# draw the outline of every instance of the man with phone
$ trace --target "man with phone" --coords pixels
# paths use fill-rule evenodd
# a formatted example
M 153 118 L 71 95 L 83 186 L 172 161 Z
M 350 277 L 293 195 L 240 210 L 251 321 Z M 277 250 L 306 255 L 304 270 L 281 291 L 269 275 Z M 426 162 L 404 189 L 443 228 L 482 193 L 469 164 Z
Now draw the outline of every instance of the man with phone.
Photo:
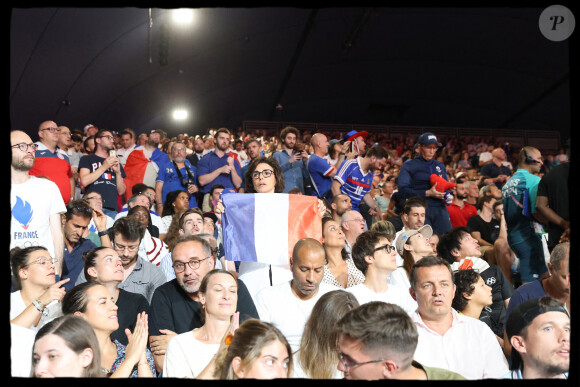
M 308 176 L 305 163 L 308 159 L 308 154 L 304 149 L 304 144 L 297 142 L 300 133 L 295 127 L 287 126 L 280 133 L 280 138 L 282 142 L 282 150 L 273 154 L 274 159 L 279 163 L 283 172 L 285 185 L 283 193 L 288 193 L 291 189 L 298 188 L 304 193 L 304 178 Z
M 103 212 L 114 219 L 119 210 L 118 195 L 124 195 L 126 188 L 124 181 L 126 174 L 114 152 L 112 155 L 110 151 L 115 151 L 114 138 L 109 130 L 99 130 L 95 136 L 95 149 L 93 154 L 85 155 L 79 160 L 79 171 L 81 188 L 85 189 L 85 193 L 97 192 L 102 196 L 103 202 Z

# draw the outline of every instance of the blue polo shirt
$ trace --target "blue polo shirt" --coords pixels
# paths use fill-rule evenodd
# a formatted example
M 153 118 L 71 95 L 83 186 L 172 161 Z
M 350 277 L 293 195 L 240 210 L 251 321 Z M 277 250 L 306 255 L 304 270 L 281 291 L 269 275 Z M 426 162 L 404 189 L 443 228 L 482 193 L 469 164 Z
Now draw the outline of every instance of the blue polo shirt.
M 84 263 L 82 257 L 83 253 L 86 251 L 97 247 L 98 246 L 89 239 L 81 238 L 70 253 L 65 243 L 64 254 L 64 259 L 61 279 L 70 278 L 70 281 L 64 284 L 64 288 L 67 292 L 74 287 L 78 276 L 84 269 Z
M 203 176 L 223 166 L 227 165 L 227 159 L 231 156 L 226 153 L 223 157 L 219 157 L 213 150 L 204 156 L 198 161 L 197 170 L 197 176 Z M 237 189 L 234 185 L 230 174 L 223 173 L 208 184 L 201 188 L 201 193 L 209 193 L 213 185 L 221 185 L 226 189 L 230 188 Z M 234 159 L 234 166 L 238 175 L 242 178 L 241 171 L 241 167 L 238 161 Z
M 188 191 L 182 184 L 173 162 L 169 161 L 160 166 L 157 181 L 163 182 L 162 191 L 162 200 L 164 204 L 168 193 L 177 190 Z M 183 178 L 188 177 L 186 166 L 193 175 L 195 181 L 195 185 L 199 186 L 197 172 L 197 168 L 191 165 L 187 158 L 184 162 L 185 166 L 179 169 Z M 197 206 L 197 204 L 195 195 L 190 195 L 189 208 L 193 208 Z
M 340 192 L 347 195 L 351 198 L 353 210 L 359 211 L 359 205 L 362 199 L 370 190 L 374 174 L 370 170 L 364 175 L 360 166 L 360 158 L 358 158 L 345 160 L 340 166 L 337 173 L 334 177 L 334 180 L 338 181 L 341 185 Z

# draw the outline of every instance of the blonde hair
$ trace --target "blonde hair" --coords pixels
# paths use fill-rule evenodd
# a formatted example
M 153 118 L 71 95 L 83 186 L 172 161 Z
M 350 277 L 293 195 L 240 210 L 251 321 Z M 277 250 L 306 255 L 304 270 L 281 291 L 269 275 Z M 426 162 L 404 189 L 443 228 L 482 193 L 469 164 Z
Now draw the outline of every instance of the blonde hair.
M 301 341 L 300 350 L 297 361 L 309 378 L 316 379 L 331 379 L 335 372 L 338 361 L 338 350 L 336 345 L 338 338 L 338 332 L 334 329 L 337 323 L 345 314 L 359 306 L 358 302 L 354 295 L 343 290 L 335 290 L 325 294 L 317 301 L 305 326 Z

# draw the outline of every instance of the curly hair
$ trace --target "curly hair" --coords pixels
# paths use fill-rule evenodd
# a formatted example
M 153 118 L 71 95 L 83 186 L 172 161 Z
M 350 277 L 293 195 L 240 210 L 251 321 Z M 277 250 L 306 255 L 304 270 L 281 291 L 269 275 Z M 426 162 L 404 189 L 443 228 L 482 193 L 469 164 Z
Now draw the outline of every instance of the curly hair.
M 248 193 L 255 193 L 257 192 L 254 186 L 253 181 L 252 175 L 255 170 L 259 164 L 266 164 L 272 167 L 275 180 L 276 180 L 275 191 L 277 193 L 283 193 L 285 186 L 284 175 L 278 162 L 272 157 L 258 157 L 253 160 L 248 169 L 244 177 L 245 181 L 246 191 Z

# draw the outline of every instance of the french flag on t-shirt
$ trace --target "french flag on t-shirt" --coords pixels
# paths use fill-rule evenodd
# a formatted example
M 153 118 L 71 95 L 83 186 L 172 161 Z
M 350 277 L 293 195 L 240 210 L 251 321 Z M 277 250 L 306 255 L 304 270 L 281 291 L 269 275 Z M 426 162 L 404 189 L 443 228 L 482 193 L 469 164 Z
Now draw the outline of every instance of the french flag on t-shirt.
M 223 242 L 226 259 L 232 261 L 250 261 L 278 265 L 288 264 L 295 243 L 304 238 L 312 238 L 322 242 L 322 234 L 321 217 L 318 207 L 318 199 L 312 196 L 288 194 L 282 193 L 259 193 L 257 194 L 230 194 L 222 195 L 222 202 L 225 210 L 222 216 Z
M 103 172 L 102 178 L 107 180 L 111 180 L 112 178 L 112 174 L 110 173 L 105 172 L 104 174 Z

